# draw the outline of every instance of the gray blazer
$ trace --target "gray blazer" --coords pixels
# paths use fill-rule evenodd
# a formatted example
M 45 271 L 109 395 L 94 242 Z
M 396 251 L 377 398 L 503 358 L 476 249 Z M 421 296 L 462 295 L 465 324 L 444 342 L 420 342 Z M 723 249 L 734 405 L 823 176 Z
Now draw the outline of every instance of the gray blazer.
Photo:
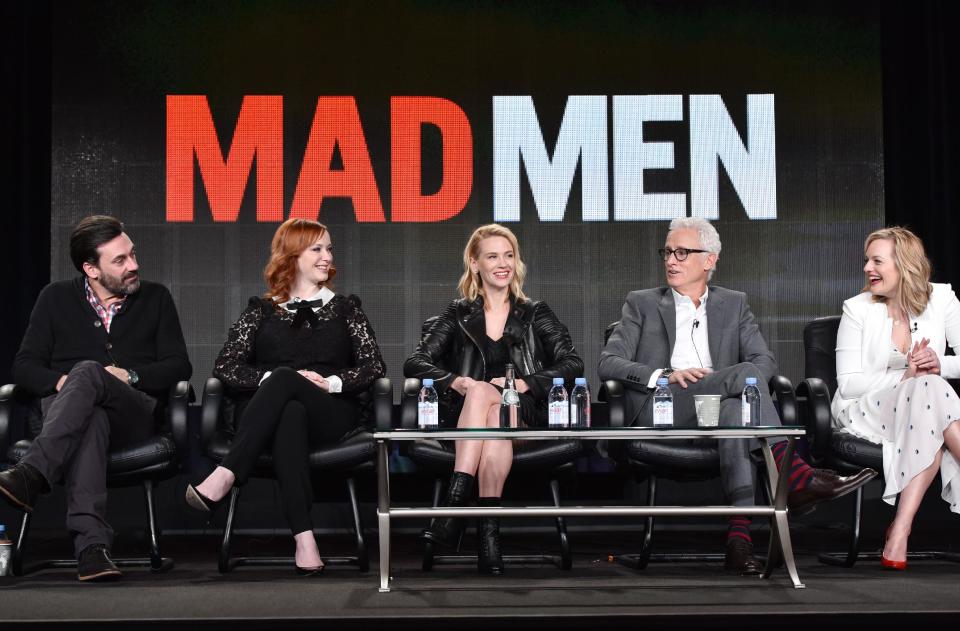
M 626 390 L 629 418 L 635 419 L 652 393 L 646 386 L 654 370 L 669 367 L 676 336 L 676 313 L 674 300 L 669 286 L 652 289 L 633 291 L 627 295 L 620 321 L 613 331 L 600 357 L 598 372 L 601 380 L 614 379 L 622 382 Z M 714 371 L 743 362 L 752 362 L 768 382 L 777 372 L 776 361 L 759 330 L 756 320 L 747 303 L 746 294 L 711 285 L 706 303 L 708 344 Z

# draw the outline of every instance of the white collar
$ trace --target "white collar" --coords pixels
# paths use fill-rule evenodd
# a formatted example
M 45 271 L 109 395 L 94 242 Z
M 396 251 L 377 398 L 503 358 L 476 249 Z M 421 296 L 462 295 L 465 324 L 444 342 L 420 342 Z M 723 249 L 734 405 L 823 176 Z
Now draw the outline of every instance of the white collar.
M 679 293 L 671 287 L 670 289 L 674 300 L 675 304 L 679 304 L 684 301 L 692 304 L 693 303 L 692 299 L 687 296 L 683 295 Z M 704 305 L 708 298 L 709 290 L 709 286 L 707 286 L 703 294 L 699 300 L 701 305 Z
M 294 300 L 303 300 L 308 302 L 318 300 L 322 300 L 323 307 L 327 304 L 335 297 L 335 293 L 324 285 L 320 290 L 310 297 L 304 298 L 293 296 L 289 300 L 279 304 L 280 307 L 285 307 Z

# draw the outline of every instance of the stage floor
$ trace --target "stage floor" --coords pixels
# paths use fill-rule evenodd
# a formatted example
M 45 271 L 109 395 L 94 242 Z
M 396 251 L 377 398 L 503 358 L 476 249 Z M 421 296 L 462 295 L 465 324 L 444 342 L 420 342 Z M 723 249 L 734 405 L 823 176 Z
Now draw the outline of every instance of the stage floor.
M 278 628 L 290 626 L 376 628 L 580 628 L 601 623 L 605 628 L 758 627 L 773 624 L 779 628 L 850 626 L 853 622 L 888 628 L 908 621 L 913 624 L 960 620 L 960 564 L 943 561 L 914 562 L 905 573 L 884 572 L 877 562 L 864 561 L 849 569 L 819 564 L 815 554 L 822 542 L 843 543 L 838 533 L 818 530 L 796 532 L 799 572 L 807 588 L 795 590 L 782 569 L 769 580 L 725 575 L 721 563 L 669 562 L 653 564 L 639 572 L 610 561 L 608 555 L 631 551 L 638 533 L 573 532 L 574 568 L 566 572 L 551 565 L 511 565 L 503 577 L 482 577 L 470 566 L 440 566 L 430 573 L 421 571 L 418 544 L 412 534 L 397 536 L 395 543 L 392 592 L 379 594 L 374 549 L 370 572 L 365 574 L 346 566 L 330 566 L 321 577 L 297 578 L 291 568 L 241 567 L 223 576 L 216 571 L 216 540 L 212 537 L 167 537 L 164 552 L 176 560 L 174 569 L 156 575 L 145 569 L 126 569 L 122 581 L 106 584 L 79 584 L 72 570 L 47 570 L 24 577 L 0 579 L 0 609 L 5 630 L 14 622 L 131 623 L 166 626 L 182 621 L 211 628 Z M 722 532 L 665 532 L 657 548 L 720 551 Z M 547 553 L 554 540 L 546 534 L 504 533 L 506 553 Z M 288 538 L 278 535 L 270 537 L 240 537 L 235 550 L 240 553 L 277 554 L 288 552 Z M 321 537 L 321 551 L 330 554 L 350 552 L 346 536 Z M 66 551 L 61 540 L 38 542 L 35 552 Z M 464 541 L 464 552 L 473 550 L 472 536 Z M 129 551 L 118 541 L 117 556 Z

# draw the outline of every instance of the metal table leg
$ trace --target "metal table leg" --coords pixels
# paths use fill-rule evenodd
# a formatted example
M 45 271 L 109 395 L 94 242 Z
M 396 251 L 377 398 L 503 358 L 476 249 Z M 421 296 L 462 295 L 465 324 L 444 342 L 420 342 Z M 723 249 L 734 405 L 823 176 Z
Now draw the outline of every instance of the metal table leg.
M 761 443 L 765 461 L 772 488 L 774 505 L 774 515 L 771 526 L 770 548 L 768 554 L 767 564 L 763 573 L 763 578 L 769 578 L 773 571 L 781 554 L 794 587 L 799 589 L 805 587 L 799 578 L 793 553 L 787 515 L 788 476 L 779 474 L 770 446 L 765 439 Z M 792 461 L 795 445 L 795 437 L 789 437 L 787 446 L 784 453 L 783 462 L 788 463 Z
M 382 439 L 377 441 L 377 450 L 378 506 L 377 510 L 379 539 L 379 551 L 380 557 L 379 568 L 380 581 L 379 592 L 389 592 L 390 570 L 390 498 L 389 477 L 388 442 Z

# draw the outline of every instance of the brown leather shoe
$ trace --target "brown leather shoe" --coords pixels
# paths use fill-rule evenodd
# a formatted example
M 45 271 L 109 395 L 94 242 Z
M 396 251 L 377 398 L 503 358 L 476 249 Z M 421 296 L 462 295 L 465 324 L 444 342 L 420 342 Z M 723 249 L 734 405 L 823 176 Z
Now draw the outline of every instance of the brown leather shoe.
M 823 501 L 838 498 L 851 492 L 864 485 L 878 475 L 877 471 L 870 468 L 866 468 L 855 474 L 843 477 L 827 470 L 815 469 L 806 487 L 793 491 L 789 493 L 787 502 L 790 512 L 800 515 L 814 510 L 816 504 Z
M 727 573 L 736 574 L 742 576 L 753 576 L 760 575 L 763 570 L 763 566 L 753 555 L 753 545 L 742 538 L 738 537 L 732 537 L 727 540 L 726 547 L 725 563 L 724 568 Z
M 122 573 L 110 558 L 109 548 L 102 544 L 92 544 L 81 551 L 78 560 L 78 580 L 83 581 L 101 582 L 115 580 L 121 577 Z
M 49 490 L 47 483 L 42 474 L 27 463 L 19 463 L 0 473 L 0 497 L 4 498 L 15 507 L 31 513 L 38 497 Z

